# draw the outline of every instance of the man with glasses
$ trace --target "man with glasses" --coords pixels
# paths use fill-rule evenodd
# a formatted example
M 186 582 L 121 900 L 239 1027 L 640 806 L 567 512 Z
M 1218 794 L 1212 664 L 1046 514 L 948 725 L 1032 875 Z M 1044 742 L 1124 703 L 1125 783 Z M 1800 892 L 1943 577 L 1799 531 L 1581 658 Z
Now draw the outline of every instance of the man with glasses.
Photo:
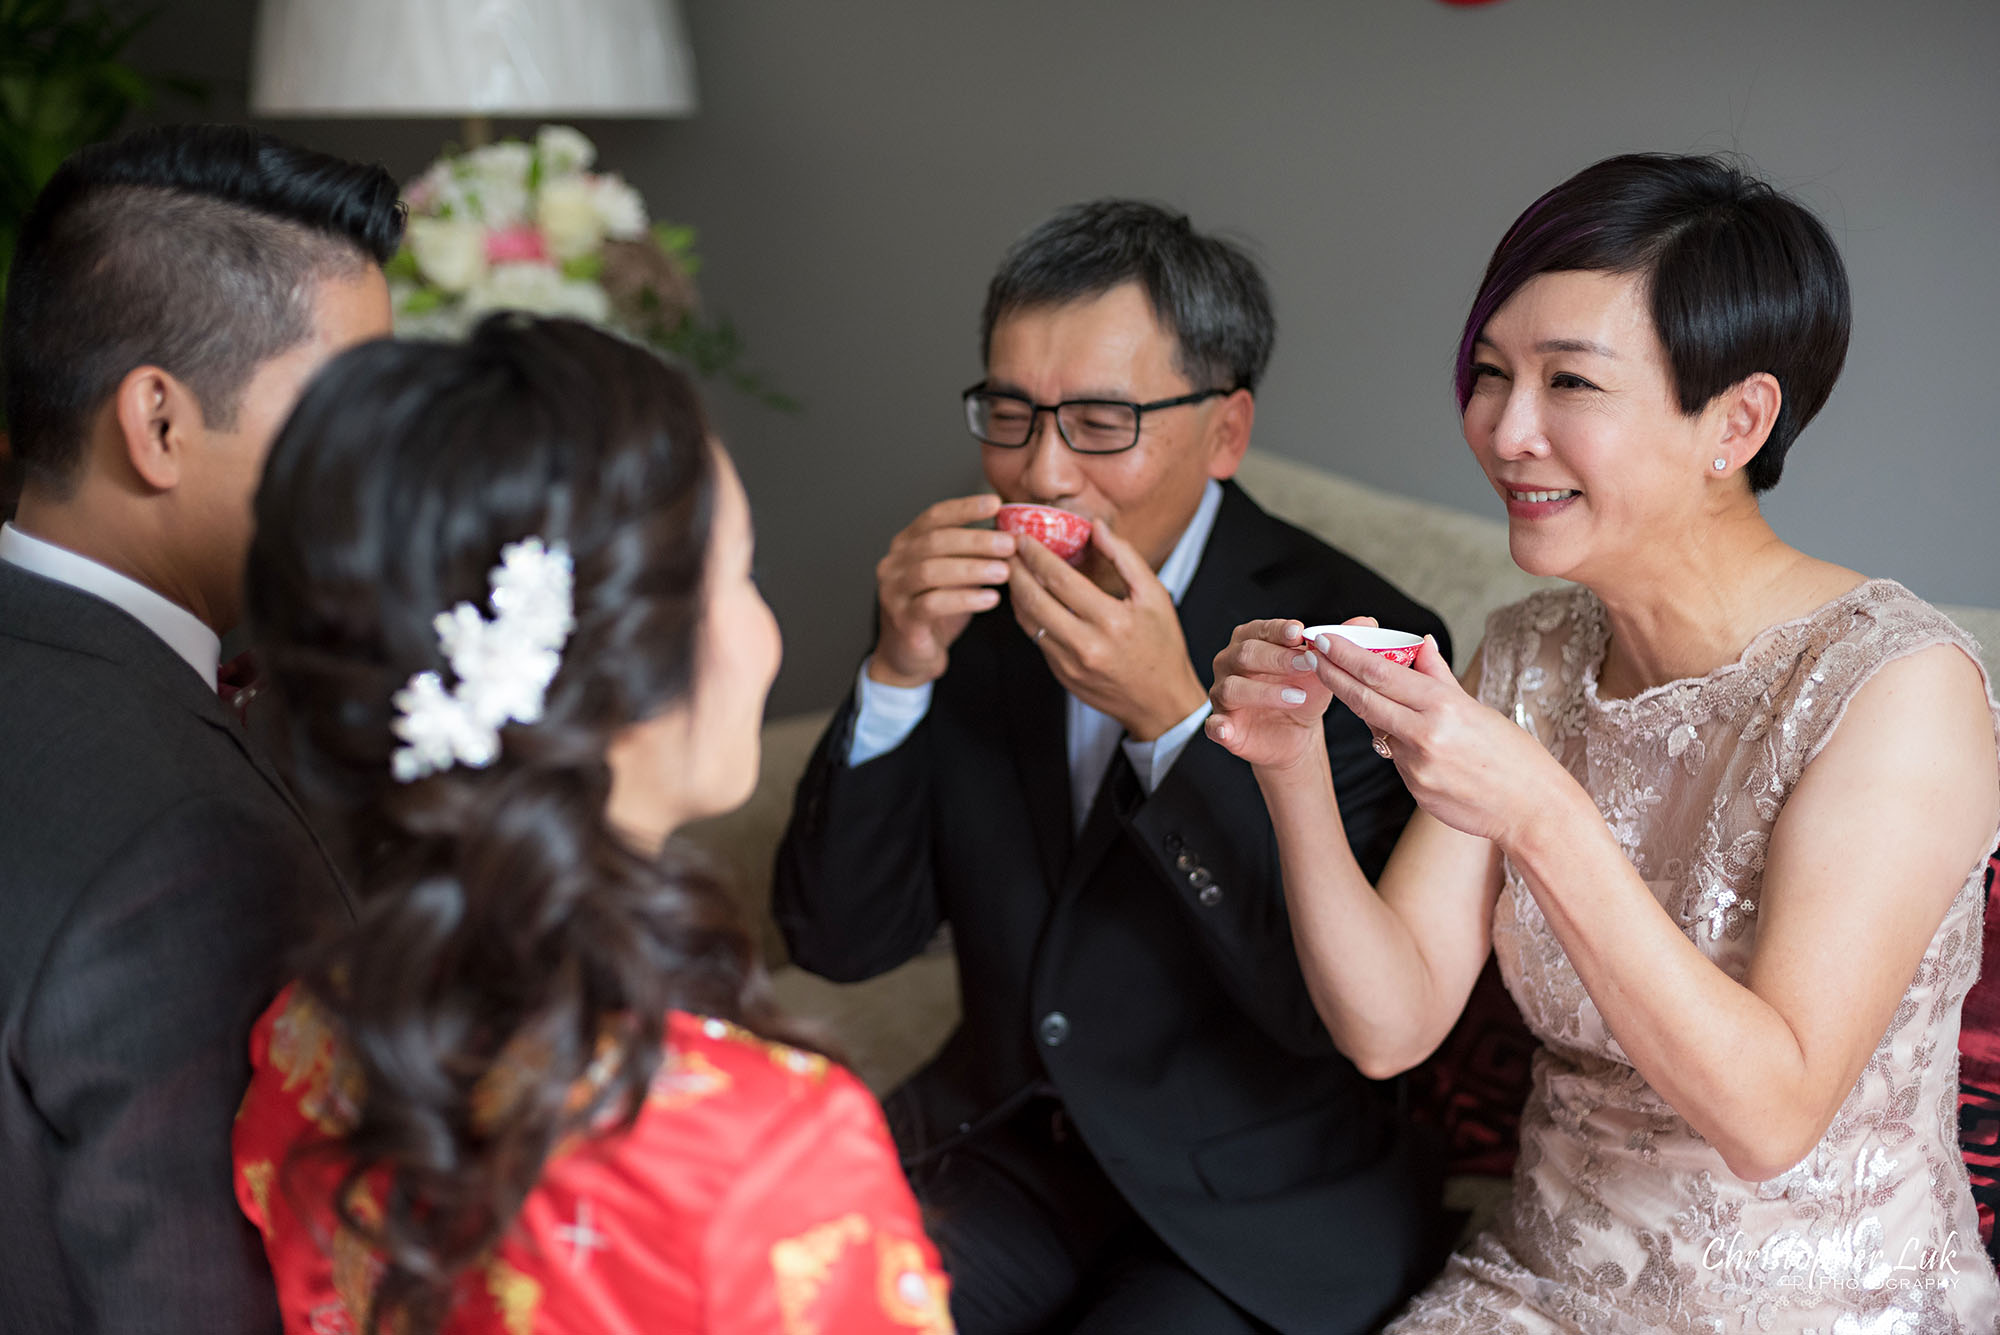
M 1244 253 L 1148 203 L 1105 201 L 1065 209 L 1014 245 L 990 285 L 984 315 L 985 378 L 963 395 L 992 494 L 939 501 L 896 536 L 878 566 L 878 639 L 805 775 L 777 864 L 775 907 L 795 962 L 830 979 L 856 981 L 901 965 L 949 924 L 959 960 L 963 1021 L 940 1055 L 889 1099 L 889 1117 L 951 1274 L 960 1331 L 1343 1331 L 1373 1326 L 1424 1276 L 1436 1184 L 1383 1091 L 1333 1049 L 1296 966 L 1272 830 L 1252 772 L 1202 735 L 1212 661 L 1240 622 L 1273 615 L 1332 622 L 1363 614 L 1449 644 L 1439 619 L 1356 562 L 1265 513 L 1230 481 L 1247 447 L 1275 328 L 1265 281 Z M 1414 805 L 1363 724 L 1336 703 L 1324 725 L 1345 829 L 1365 870 L 1377 872 Z M 1036 541 L 983 527 L 1002 501 L 1060 506 L 1092 521 L 1091 543 L 1075 569 Z

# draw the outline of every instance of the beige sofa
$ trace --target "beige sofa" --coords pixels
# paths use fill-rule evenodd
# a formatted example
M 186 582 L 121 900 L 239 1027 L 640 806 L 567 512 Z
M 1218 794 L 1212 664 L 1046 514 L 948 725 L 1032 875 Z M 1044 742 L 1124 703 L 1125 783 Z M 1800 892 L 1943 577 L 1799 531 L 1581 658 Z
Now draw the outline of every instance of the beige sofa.
M 783 949 L 767 912 L 773 850 L 789 815 L 792 791 L 829 716 L 823 712 L 770 721 L 764 731 L 763 770 L 756 793 L 744 810 L 689 832 L 734 870 L 746 909 L 758 925 L 780 998 L 793 1013 L 816 1022 L 877 1092 L 891 1088 L 932 1054 L 957 1021 L 955 968 L 947 950 L 922 956 L 890 974 L 856 985 L 831 984 L 783 964 Z M 1252 455 L 1245 461 L 1238 480 L 1264 507 L 1339 546 L 1439 612 L 1449 626 L 1461 668 L 1479 642 L 1487 612 L 1550 582 L 1525 575 L 1509 559 L 1505 522 L 1376 490 L 1321 470 L 1272 456 Z M 2000 671 L 2000 610 L 1950 607 L 1944 609 L 1982 642 L 1989 673 Z

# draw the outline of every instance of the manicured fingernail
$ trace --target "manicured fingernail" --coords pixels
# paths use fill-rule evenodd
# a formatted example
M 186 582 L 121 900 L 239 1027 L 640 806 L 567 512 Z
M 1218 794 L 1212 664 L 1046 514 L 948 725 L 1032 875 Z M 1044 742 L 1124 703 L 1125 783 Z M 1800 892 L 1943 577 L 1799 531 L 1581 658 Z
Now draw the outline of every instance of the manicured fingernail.
M 1330 646 L 1331 636 L 1323 634 L 1316 638 L 1315 643 L 1321 651 L 1330 653 Z
M 981 606 L 989 607 L 997 605 L 999 598 L 998 590 L 986 589 L 980 591 L 975 599 L 976 603 Z
M 1310 653 L 1299 653 L 1292 661 L 1292 666 L 1297 670 L 1310 670 L 1314 667 L 1315 659 Z
M 989 580 L 997 582 L 1007 580 L 1009 573 L 1008 567 L 1001 563 L 994 563 L 985 568 L 984 577 Z
M 1281 690 L 1280 697 L 1285 703 L 1292 704 L 1304 703 L 1307 694 L 1302 689 L 1288 687 Z

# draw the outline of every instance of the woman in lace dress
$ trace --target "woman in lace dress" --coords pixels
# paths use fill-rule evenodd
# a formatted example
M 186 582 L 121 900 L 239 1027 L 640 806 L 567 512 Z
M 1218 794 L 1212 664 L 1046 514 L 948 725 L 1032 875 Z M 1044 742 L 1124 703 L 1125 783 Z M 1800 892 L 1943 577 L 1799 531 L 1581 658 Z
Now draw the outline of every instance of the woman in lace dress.
M 1495 613 L 1461 688 L 1431 645 L 1408 670 L 1334 639 L 1307 647 L 1299 621 L 1252 622 L 1218 658 L 1209 735 L 1253 764 L 1278 830 L 1295 939 L 1315 1001 L 1339 1046 L 1366 1072 L 1385 1077 L 1417 1064 L 1453 1026 L 1490 949 L 1540 1044 L 1510 1204 L 1391 1328 L 1395 1331 L 1996 1331 L 2000 1285 L 1983 1257 L 1956 1137 L 1956 1044 L 1961 1003 L 1979 968 L 1981 863 L 2000 826 L 2000 719 L 1970 638 L 1903 587 L 1812 558 L 1779 540 L 1757 505 L 1843 364 L 1850 309 L 1843 267 L 1823 227 L 1794 202 L 1714 159 L 1628 156 L 1592 166 L 1530 206 L 1496 249 L 1464 330 L 1457 384 L 1467 442 L 1508 510 L 1512 555 L 1525 570 L 1576 582 Z M 1377 887 L 1367 883 L 1346 851 L 1316 719 L 1336 696 L 1368 722 L 1421 805 Z

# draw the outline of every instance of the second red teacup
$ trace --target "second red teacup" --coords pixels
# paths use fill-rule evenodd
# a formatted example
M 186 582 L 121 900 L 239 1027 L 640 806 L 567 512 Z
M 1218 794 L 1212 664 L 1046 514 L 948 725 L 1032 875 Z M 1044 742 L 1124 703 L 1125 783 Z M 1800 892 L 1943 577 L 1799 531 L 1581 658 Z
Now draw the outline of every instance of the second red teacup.
M 1304 638 L 1310 644 L 1322 635 L 1338 636 L 1396 664 L 1404 666 L 1413 666 L 1423 642 L 1422 637 L 1405 632 L 1370 626 L 1324 624 L 1305 627 Z
M 995 515 L 995 525 L 999 530 L 1035 539 L 1064 560 L 1073 563 L 1080 558 L 1090 539 L 1091 523 L 1084 517 L 1059 508 L 1027 503 L 1002 504 Z

